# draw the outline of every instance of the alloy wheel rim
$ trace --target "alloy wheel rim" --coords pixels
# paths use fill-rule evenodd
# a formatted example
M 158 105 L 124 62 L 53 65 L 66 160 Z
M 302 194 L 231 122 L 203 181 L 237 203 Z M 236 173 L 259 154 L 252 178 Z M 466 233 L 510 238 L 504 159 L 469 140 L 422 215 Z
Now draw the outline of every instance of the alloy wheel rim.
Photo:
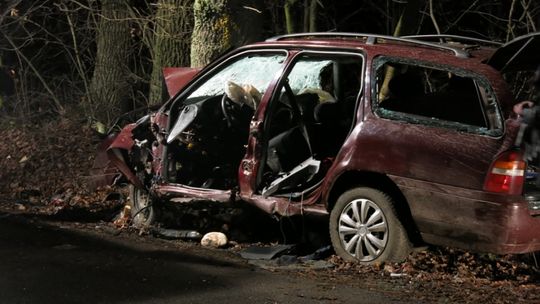
M 387 245 L 389 228 L 387 220 L 381 208 L 369 199 L 355 199 L 347 204 L 340 214 L 338 226 L 340 240 L 346 252 L 360 261 L 365 262 L 373 261 L 382 254 Z

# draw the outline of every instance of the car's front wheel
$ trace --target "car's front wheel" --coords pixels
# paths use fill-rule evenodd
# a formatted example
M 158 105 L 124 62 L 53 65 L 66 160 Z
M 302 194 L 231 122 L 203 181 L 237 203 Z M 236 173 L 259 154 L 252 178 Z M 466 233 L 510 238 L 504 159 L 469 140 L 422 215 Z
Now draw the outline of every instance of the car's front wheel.
M 133 226 L 140 228 L 146 227 L 150 225 L 155 221 L 156 217 L 156 208 L 153 204 L 153 200 L 147 190 L 145 189 L 138 188 L 130 184 L 130 198 L 129 203 L 131 207 L 131 212 L 132 222 Z
M 330 219 L 330 236 L 336 254 L 348 261 L 356 261 L 367 264 L 388 261 L 398 261 L 403 259 L 411 252 L 411 246 L 406 231 L 396 213 L 393 199 L 382 191 L 373 188 L 359 187 L 343 193 L 338 199 L 331 212 Z

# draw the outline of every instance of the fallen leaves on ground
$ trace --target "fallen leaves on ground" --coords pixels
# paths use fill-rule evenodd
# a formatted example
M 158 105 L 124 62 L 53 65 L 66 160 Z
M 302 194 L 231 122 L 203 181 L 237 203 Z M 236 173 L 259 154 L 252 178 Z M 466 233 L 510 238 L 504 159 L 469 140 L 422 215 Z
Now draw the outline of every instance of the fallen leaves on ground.
M 357 276 L 358 281 L 365 281 L 367 277 L 385 278 L 393 288 L 404 289 L 417 297 L 419 301 L 447 301 L 453 303 L 540 303 L 540 271 L 534 254 L 514 255 L 505 255 L 481 254 L 450 248 L 434 247 L 411 254 L 408 259 L 400 263 L 382 263 L 371 265 L 362 265 L 345 261 L 337 256 L 332 256 L 329 260 L 334 264 L 333 275 L 348 275 L 352 277 Z
M 6 143 L 0 146 L 0 197 L 7 202 L 6 206 L 19 211 L 32 211 L 48 214 L 78 210 L 87 210 L 99 212 L 121 202 L 106 199 L 116 190 L 110 187 L 104 187 L 97 190 L 89 189 L 89 173 L 95 157 L 97 144 L 101 141 L 84 119 L 67 116 L 44 122 L 32 122 L 0 128 L 0 137 Z

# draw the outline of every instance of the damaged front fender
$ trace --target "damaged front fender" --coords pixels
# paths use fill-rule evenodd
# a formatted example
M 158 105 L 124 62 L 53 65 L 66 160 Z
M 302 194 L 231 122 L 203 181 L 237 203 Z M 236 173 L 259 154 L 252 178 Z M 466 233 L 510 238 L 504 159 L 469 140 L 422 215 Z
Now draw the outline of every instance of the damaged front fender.
M 131 123 L 133 124 L 126 125 L 116 137 L 107 150 L 107 154 L 110 161 L 113 165 L 117 167 L 120 172 L 128 179 L 130 183 L 139 188 L 144 188 L 144 184 L 137 176 L 132 168 L 127 164 L 126 156 L 131 152 L 135 142 L 133 138 L 133 130 L 137 127 L 137 123 Z
M 166 85 L 168 96 L 170 98 L 177 94 L 181 90 L 190 82 L 201 69 L 200 68 L 178 67 L 170 67 L 166 68 L 163 68 L 164 81 Z
M 95 191 L 98 187 L 107 186 L 113 184 L 115 179 L 121 174 L 116 167 L 110 161 L 108 156 L 107 149 L 116 138 L 117 134 L 111 133 L 98 145 L 97 150 L 90 173 L 87 185 L 89 191 Z

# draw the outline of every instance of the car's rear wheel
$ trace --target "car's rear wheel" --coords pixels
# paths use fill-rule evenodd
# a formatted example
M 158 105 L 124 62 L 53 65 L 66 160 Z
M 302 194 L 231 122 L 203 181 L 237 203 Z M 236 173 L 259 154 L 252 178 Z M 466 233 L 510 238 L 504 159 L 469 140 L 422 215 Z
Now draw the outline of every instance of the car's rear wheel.
M 131 211 L 132 223 L 134 227 L 142 228 L 151 225 L 155 221 L 156 217 L 156 208 L 153 203 L 151 196 L 146 189 L 141 189 L 134 186 L 130 184 L 130 198 L 129 203 L 131 207 Z
M 406 231 L 397 215 L 392 198 L 380 190 L 364 187 L 359 187 L 343 193 L 338 199 L 331 212 L 330 219 L 330 236 L 335 251 L 339 256 L 348 261 L 356 261 L 367 264 L 388 261 L 398 261 L 407 257 L 411 250 L 411 246 Z

